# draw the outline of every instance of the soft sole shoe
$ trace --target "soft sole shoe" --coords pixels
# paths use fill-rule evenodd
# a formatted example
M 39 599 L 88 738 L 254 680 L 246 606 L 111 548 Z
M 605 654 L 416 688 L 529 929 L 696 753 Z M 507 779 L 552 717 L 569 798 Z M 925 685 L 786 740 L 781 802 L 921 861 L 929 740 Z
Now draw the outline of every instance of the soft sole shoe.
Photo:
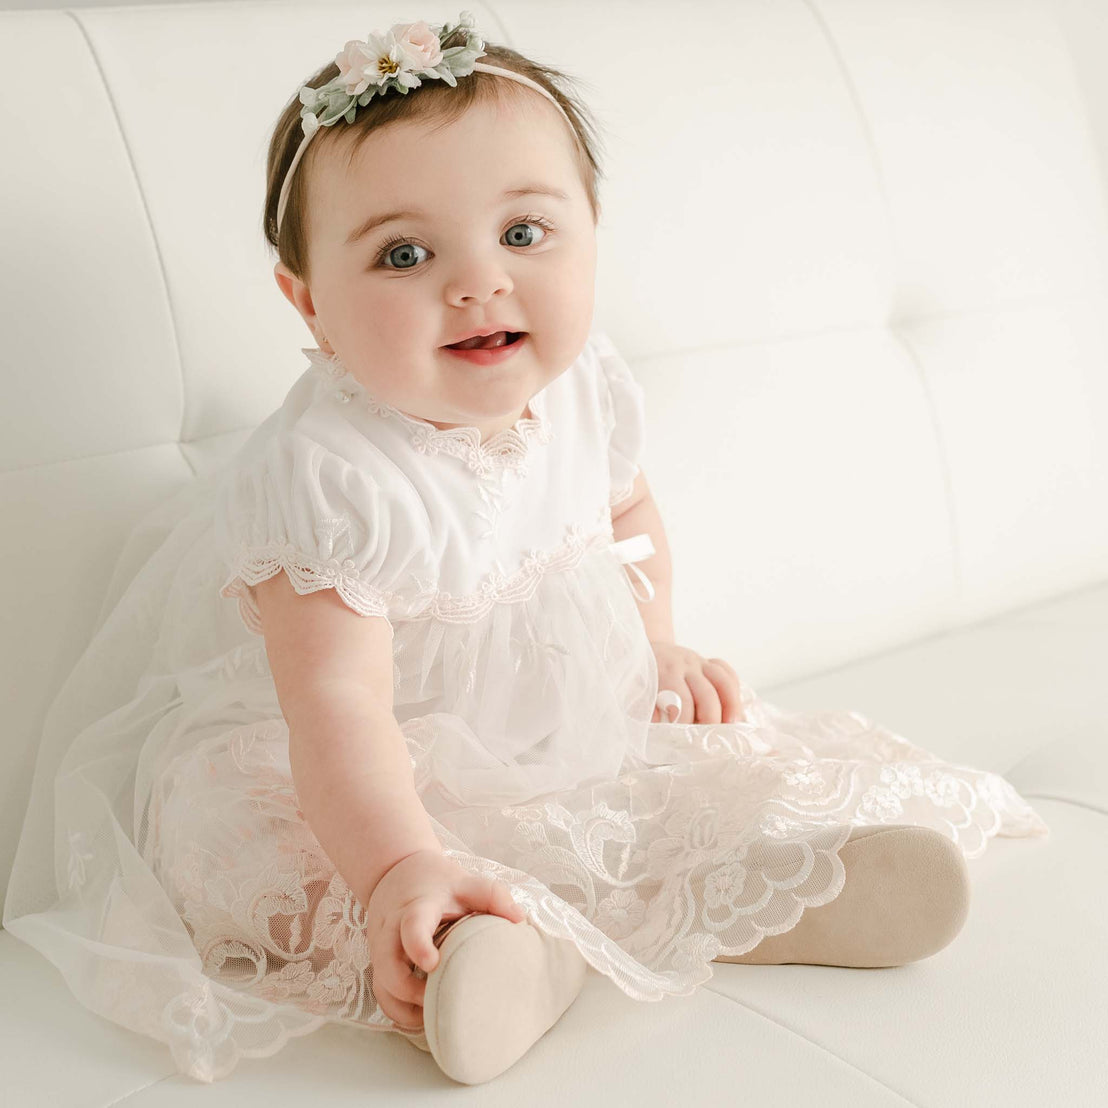
M 969 913 L 970 881 L 965 859 L 959 846 L 937 830 L 911 825 L 855 827 L 838 855 L 846 870 L 845 886 L 836 899 L 824 905 L 806 908 L 796 926 L 785 933 L 767 936 L 747 954 L 715 957 L 714 961 L 747 964 L 816 964 L 861 968 L 898 966 L 928 957 L 947 946 L 960 931 Z
M 573 942 L 548 936 L 526 921 L 515 923 L 495 914 L 479 913 L 458 919 L 445 933 L 435 968 L 427 975 L 424 999 L 424 1032 L 433 1058 L 446 1075 L 463 1084 L 481 1084 L 504 1072 L 553 1026 L 581 991 L 589 966 Z

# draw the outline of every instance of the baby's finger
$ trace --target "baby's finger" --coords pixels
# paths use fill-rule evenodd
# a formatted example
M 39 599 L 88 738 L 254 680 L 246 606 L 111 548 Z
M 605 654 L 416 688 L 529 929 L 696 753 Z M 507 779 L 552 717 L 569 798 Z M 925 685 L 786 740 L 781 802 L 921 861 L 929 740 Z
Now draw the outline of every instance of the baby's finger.
M 380 994 L 374 992 L 378 1005 L 387 1017 L 405 1031 L 419 1031 L 423 1029 L 423 1011 L 422 1006 L 406 1003 L 386 994 L 384 1003 Z
M 727 674 L 725 679 L 717 683 L 724 712 L 723 722 L 747 722 L 742 704 L 741 683 L 733 667 L 723 659 L 717 658 L 707 659 L 708 664 Z
M 471 875 L 471 879 L 464 888 L 463 893 L 467 906 L 472 910 L 491 914 L 500 915 L 513 920 L 521 920 L 524 914 L 514 902 L 506 886 L 496 878 L 489 876 Z
M 705 663 L 705 672 L 713 682 L 719 697 L 723 724 L 744 721 L 744 717 L 738 683 L 718 660 L 712 659 Z
M 404 987 L 395 983 L 409 975 L 406 967 L 402 970 L 398 968 L 402 956 L 398 954 L 387 956 L 372 964 L 372 977 L 371 990 L 382 1012 L 395 1023 L 406 1030 L 415 1030 L 422 1026 L 423 1012 L 422 1005 L 396 994 L 405 992 Z M 397 940 L 396 949 L 401 950 Z
M 399 935 L 402 955 L 414 965 L 429 973 L 438 962 L 438 951 L 433 942 L 434 933 L 441 920 L 441 905 L 434 900 L 425 898 L 415 901 L 406 908 L 400 920 Z
M 674 689 L 681 701 L 681 708 L 679 713 L 672 723 L 691 724 L 695 722 L 696 701 L 689 684 L 683 679 L 677 679 L 674 683 Z M 670 715 L 667 710 L 667 721 Z
M 737 686 L 739 683 L 739 677 L 733 666 L 724 659 L 715 657 L 706 660 L 714 665 L 718 666 L 728 672 L 734 680 Z
M 694 722 L 700 724 L 715 724 L 721 722 L 721 713 L 720 698 L 716 688 L 708 678 L 701 673 L 693 673 L 686 675 L 686 681 L 694 695 L 695 703 L 695 711 Z
M 497 906 L 496 912 L 504 917 L 515 922 L 520 922 L 526 918 L 526 913 L 522 907 L 516 903 L 508 886 L 503 881 L 497 881 L 495 891 L 496 902 Z
M 654 714 L 658 721 L 670 724 L 676 724 L 681 722 L 681 715 L 685 708 L 693 702 L 684 682 L 680 682 L 681 688 L 671 687 L 679 684 L 676 679 L 670 678 L 670 687 L 659 686 L 657 695 L 661 697 L 663 693 L 672 694 L 679 699 L 680 704 L 674 703 L 672 697 L 668 695 L 663 699 L 664 708 L 656 703 L 654 710 Z
M 425 979 L 414 976 L 412 967 L 398 937 L 390 961 L 390 971 L 384 976 L 385 986 L 391 996 L 408 1005 L 423 1006 L 426 984 Z

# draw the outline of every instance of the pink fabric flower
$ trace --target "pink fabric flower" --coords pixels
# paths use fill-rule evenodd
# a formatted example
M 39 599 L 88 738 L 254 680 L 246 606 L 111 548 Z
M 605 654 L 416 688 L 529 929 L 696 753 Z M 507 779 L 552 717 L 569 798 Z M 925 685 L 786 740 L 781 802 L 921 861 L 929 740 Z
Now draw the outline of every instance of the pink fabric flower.
M 417 70 L 434 68 L 442 61 L 442 52 L 438 34 L 431 30 L 426 21 L 420 21 L 410 24 L 395 24 L 389 31 L 398 46 L 403 49 L 410 59 L 409 68 Z
M 356 40 L 348 41 L 343 51 L 336 56 L 335 61 L 340 71 L 337 80 L 347 95 L 357 97 L 372 84 L 379 86 L 394 78 L 405 87 L 418 87 L 421 83 L 415 72 L 436 67 L 443 58 L 438 36 L 423 20 L 412 24 L 396 24 L 383 35 L 373 31 L 366 41 Z
M 334 58 L 340 72 L 338 78 L 347 94 L 353 96 L 360 95 L 371 83 L 379 84 L 393 74 L 387 72 L 382 74 L 379 64 L 379 51 L 369 42 L 358 40 L 349 40 L 342 51 Z

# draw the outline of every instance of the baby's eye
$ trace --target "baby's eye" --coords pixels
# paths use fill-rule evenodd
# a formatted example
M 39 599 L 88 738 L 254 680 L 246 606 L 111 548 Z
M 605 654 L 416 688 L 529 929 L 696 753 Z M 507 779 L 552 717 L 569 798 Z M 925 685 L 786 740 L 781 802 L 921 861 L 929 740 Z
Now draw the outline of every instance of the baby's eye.
M 418 265 L 420 260 L 413 252 L 425 248 L 399 236 L 382 245 L 374 264 L 386 268 L 411 269 Z M 534 245 L 543 240 L 554 227 L 542 217 L 530 216 L 510 226 L 504 235 L 508 245 L 522 248 Z M 536 240 L 533 229 L 537 227 L 543 231 L 542 236 Z
M 541 241 L 546 235 L 545 229 L 548 225 L 532 219 L 518 222 L 508 229 L 505 233 L 509 245 L 523 247 L 535 244 L 533 233 L 529 228 L 538 227 L 543 230 L 543 236 L 536 241 Z M 521 228 L 525 229 L 521 234 L 517 231 Z
M 403 239 L 393 239 L 382 247 L 377 259 L 376 265 L 382 265 L 386 259 L 391 259 L 394 264 L 383 266 L 387 268 L 409 269 L 419 262 L 419 258 L 413 258 L 413 251 L 425 249 L 414 243 L 409 242 Z

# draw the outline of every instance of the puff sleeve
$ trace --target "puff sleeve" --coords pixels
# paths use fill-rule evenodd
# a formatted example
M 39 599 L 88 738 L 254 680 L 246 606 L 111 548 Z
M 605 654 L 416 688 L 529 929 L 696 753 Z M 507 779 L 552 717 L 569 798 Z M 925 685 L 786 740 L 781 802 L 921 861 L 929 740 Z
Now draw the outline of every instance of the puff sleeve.
M 616 506 L 631 495 L 645 449 L 645 392 L 606 333 L 595 330 L 591 337 L 600 367 L 601 402 L 609 430 L 608 451 L 611 483 L 609 499 L 610 508 Z
M 298 595 L 333 587 L 347 606 L 359 614 L 382 616 L 391 622 L 409 600 L 407 583 L 428 546 L 426 515 L 409 485 L 388 470 L 390 465 L 382 456 L 377 465 L 357 464 L 306 435 L 283 430 L 228 470 L 215 495 L 215 541 L 228 571 L 219 596 L 237 599 L 242 620 L 251 633 L 263 634 L 253 586 L 284 570 Z

